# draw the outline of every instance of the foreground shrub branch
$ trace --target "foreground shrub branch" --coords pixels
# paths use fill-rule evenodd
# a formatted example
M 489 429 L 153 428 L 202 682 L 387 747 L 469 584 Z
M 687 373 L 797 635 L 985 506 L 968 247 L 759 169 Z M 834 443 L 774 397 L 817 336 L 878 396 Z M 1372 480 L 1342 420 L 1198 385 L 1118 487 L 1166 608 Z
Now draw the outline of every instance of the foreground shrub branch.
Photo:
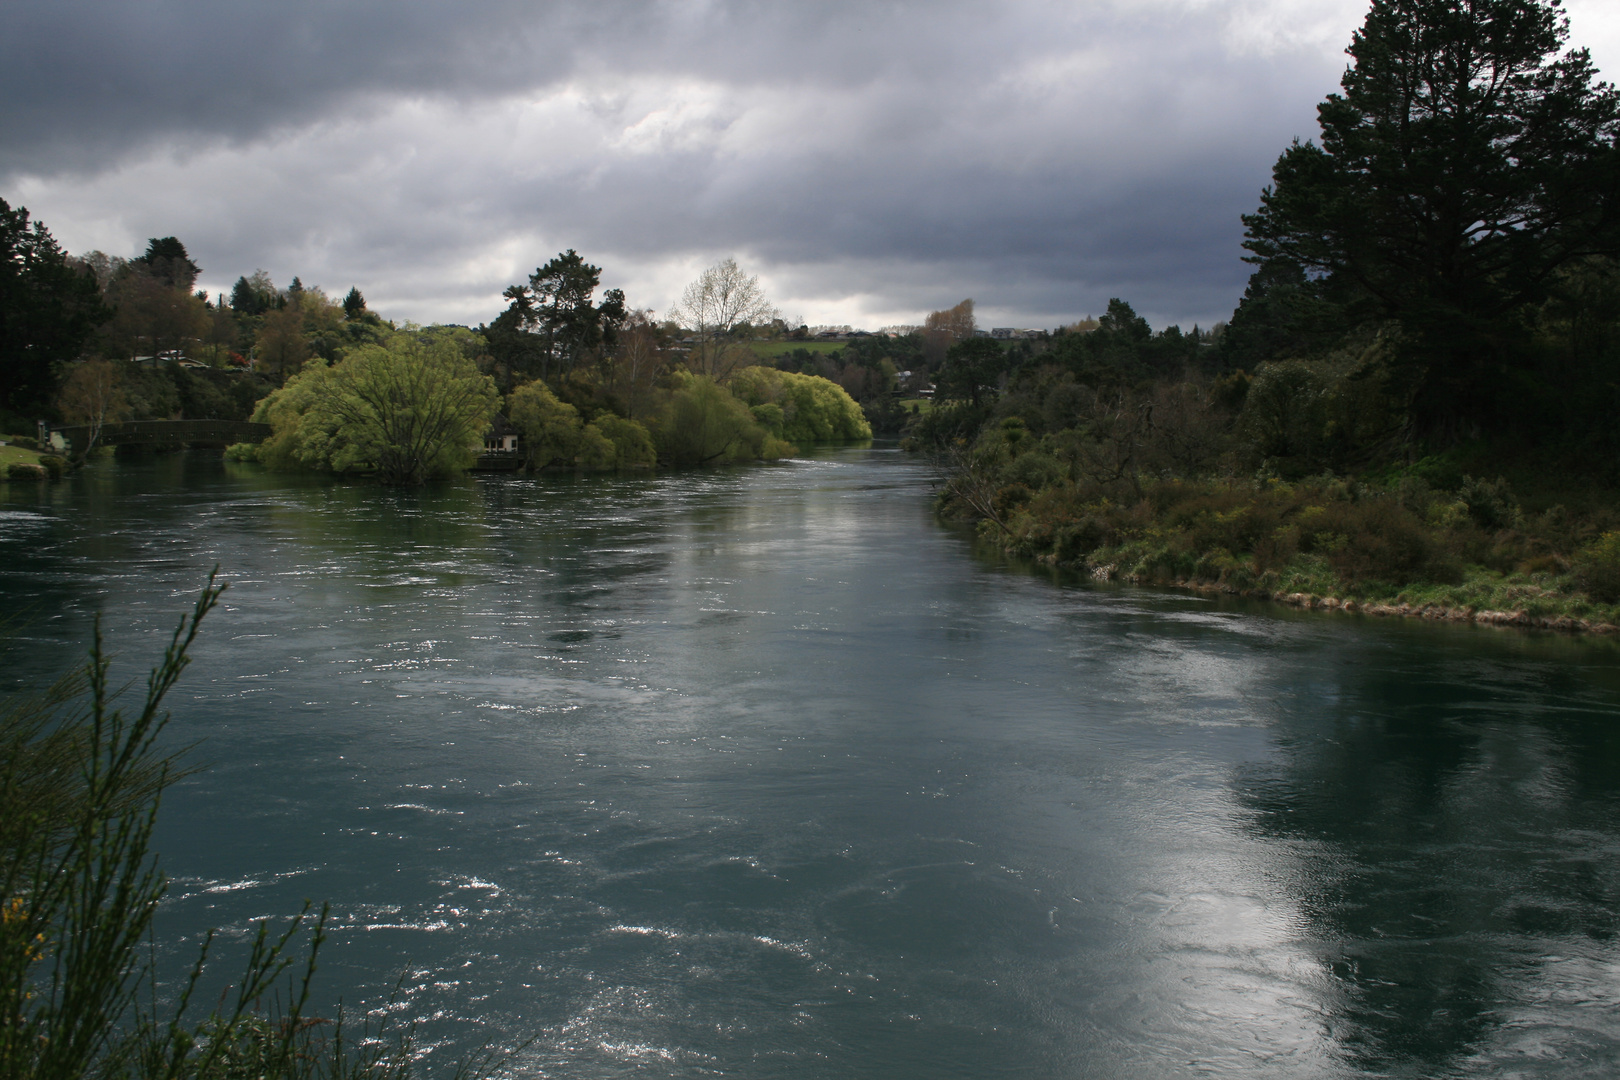
M 239 978 L 210 1013 L 194 1020 L 187 1013 L 209 959 L 211 932 L 172 1008 L 166 1011 L 150 945 L 153 916 L 167 886 L 150 846 L 161 792 L 183 773 L 176 755 L 162 752 L 158 742 L 170 718 L 162 703 L 184 671 L 204 617 L 215 607 L 225 586 L 211 576 L 190 614 L 179 624 L 161 660 L 147 678 L 141 706 L 130 714 L 118 707 L 98 623 L 86 665 L 38 695 L 9 702 L 0 709 L 0 1080 L 106 1078 L 314 1077 L 383 1078 L 410 1074 L 410 1034 L 364 1031 L 357 1040 L 342 1024 L 307 1016 L 317 956 L 325 937 L 326 908 L 313 917 L 309 907 L 278 930 L 260 923 Z

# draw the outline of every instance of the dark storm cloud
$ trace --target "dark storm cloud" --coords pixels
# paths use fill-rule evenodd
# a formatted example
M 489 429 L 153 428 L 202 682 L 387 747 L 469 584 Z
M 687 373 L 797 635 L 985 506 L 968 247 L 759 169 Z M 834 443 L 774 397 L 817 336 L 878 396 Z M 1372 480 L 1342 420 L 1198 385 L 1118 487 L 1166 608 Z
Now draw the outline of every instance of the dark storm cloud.
M 18 5 L 7 13 L 7 32 L 0 41 L 0 171 L 85 168 L 156 137 L 250 139 L 272 129 L 305 123 L 330 109 L 418 95 L 464 99 L 540 89 L 591 69 L 688 73 L 737 82 L 858 84 L 879 77 L 926 77 L 973 55 L 981 71 L 997 68 L 996 44 L 1022 30 L 970 4 L 797 3 L 722 2 L 463 0 L 453 3 L 402 3 L 397 0 L 217 0 L 53 0 Z
M 1312 134 L 1313 106 L 1343 66 L 1338 51 L 1365 6 L 1357 0 L 1009 0 L 1003 3 L 514 2 L 57 2 L 10 13 L 0 52 L 0 194 L 31 207 L 78 249 L 180 234 L 218 287 L 258 266 L 343 288 L 354 282 L 393 315 L 478 321 L 496 313 L 500 287 L 562 247 L 578 247 L 643 304 L 665 307 L 701 264 L 734 252 L 765 275 L 785 307 L 859 318 L 910 315 L 972 295 L 998 319 L 1031 325 L 1098 311 L 1110 295 L 1126 295 L 1158 322 L 1221 318 L 1241 291 L 1240 222 L 1288 137 Z
M 291 0 L 272 4 L 252 0 L 194 3 L 154 0 L 55 0 L 12 9 L 0 48 L 0 94 L 8 105 L 0 117 L 0 169 L 93 168 L 130 148 L 160 137 L 250 139 L 275 126 L 297 126 L 333 107 L 375 95 L 492 92 L 567 76 L 570 38 L 593 22 L 579 9 L 558 8 L 546 13 L 556 32 L 537 35 L 529 22 L 536 5 L 499 0 L 449 5 Z M 606 4 L 594 9 L 609 17 L 614 6 Z

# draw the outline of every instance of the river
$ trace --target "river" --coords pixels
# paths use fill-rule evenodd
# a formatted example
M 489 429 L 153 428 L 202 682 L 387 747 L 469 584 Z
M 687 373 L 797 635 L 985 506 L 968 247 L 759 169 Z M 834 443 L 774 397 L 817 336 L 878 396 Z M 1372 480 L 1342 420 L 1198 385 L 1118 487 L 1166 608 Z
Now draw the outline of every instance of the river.
M 836 450 L 775 466 L 637 477 L 479 478 L 413 492 L 263 472 L 200 453 L 102 462 L 60 485 L 11 485 L 0 497 L 0 603 L 25 617 L 4 647 L 10 685 L 35 683 L 85 641 L 97 611 L 125 675 L 149 665 L 214 563 L 231 584 L 172 700 L 170 738 L 209 765 L 166 795 L 157 842 L 172 883 L 157 932 L 171 968 L 217 925 L 229 967 L 255 919 L 296 914 L 305 898 L 332 903 L 332 933 L 318 978 L 326 1005 L 417 1023 L 424 1068 L 436 1076 L 479 1045 L 524 1046 L 507 1065 L 512 1075 L 557 1077 L 944 1078 L 1606 1076 L 1620 1070 L 1620 653 L 1612 641 L 1309 612 L 1057 578 L 987 558 L 931 516 L 928 466 L 881 448 Z

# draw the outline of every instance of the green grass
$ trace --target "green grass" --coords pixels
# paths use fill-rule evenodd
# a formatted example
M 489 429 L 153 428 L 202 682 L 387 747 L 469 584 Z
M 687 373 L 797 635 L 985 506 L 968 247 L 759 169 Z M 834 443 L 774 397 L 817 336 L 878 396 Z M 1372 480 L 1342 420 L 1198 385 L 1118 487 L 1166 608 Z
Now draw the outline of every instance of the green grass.
M 782 355 L 791 353 L 798 349 L 804 349 L 813 353 L 829 353 L 839 351 L 845 346 L 846 342 L 837 342 L 799 341 L 788 340 L 784 341 L 754 342 L 750 346 L 758 357 L 770 360 Z
M 930 399 L 917 397 L 900 399 L 898 403 L 903 410 L 908 414 L 913 412 L 914 406 L 918 415 L 928 415 L 935 407 L 934 401 Z
M 38 464 L 40 455 L 36 452 L 12 445 L 0 446 L 0 479 L 4 478 L 5 469 L 15 463 Z

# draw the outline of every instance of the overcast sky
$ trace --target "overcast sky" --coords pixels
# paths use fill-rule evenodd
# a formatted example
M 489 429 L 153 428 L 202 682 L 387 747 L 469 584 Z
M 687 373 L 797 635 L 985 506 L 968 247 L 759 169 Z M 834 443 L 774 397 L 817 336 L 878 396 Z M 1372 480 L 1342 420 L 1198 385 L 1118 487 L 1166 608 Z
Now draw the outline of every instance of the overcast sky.
M 500 291 L 564 248 L 578 249 L 638 306 L 665 310 L 704 266 L 733 255 L 790 317 L 877 328 L 973 297 L 983 325 L 1049 327 L 1102 311 L 1111 295 L 1127 298 L 1155 324 L 1207 325 L 1228 316 L 1245 283 L 1239 214 L 1253 210 L 1274 160 L 1291 138 L 1315 136 L 1315 104 L 1336 86 L 1367 0 L 813 0 L 415 0 L 22 0 L 8 4 L 0 54 L 0 197 L 29 208 L 69 251 L 138 255 L 149 237 L 177 235 L 204 269 L 200 285 L 215 291 L 262 267 L 282 286 L 295 275 L 338 296 L 356 284 L 376 311 L 399 320 L 481 323 L 501 311 Z M 1620 70 L 1620 2 L 1569 0 L 1573 44 L 1587 46 L 1610 79 Z

